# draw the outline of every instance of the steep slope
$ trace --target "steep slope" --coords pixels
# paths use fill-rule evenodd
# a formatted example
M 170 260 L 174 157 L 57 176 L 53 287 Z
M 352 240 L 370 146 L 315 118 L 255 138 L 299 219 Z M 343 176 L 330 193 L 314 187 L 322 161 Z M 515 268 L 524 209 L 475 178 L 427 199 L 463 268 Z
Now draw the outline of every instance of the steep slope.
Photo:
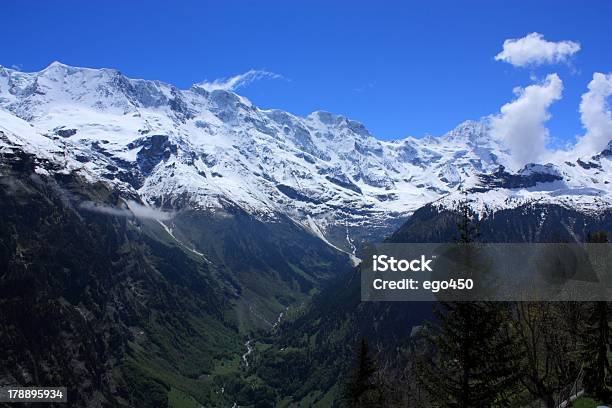
M 232 204 L 262 219 L 272 219 L 280 212 L 311 228 L 313 219 L 320 231 L 345 248 L 352 247 L 345 230 L 354 228 L 353 235 L 360 237 L 363 226 L 389 232 L 387 221 L 409 215 L 411 211 L 449 191 L 465 176 L 495 168 L 505 151 L 486 135 L 486 125 L 468 121 L 443 138 L 407 139 L 391 142 L 378 141 L 360 123 L 325 112 L 315 112 L 304 119 L 279 110 L 260 110 L 243 97 L 227 91 L 207 91 L 196 84 L 187 91 L 160 82 L 128 79 L 116 70 L 76 68 L 55 62 L 41 72 L 25 73 L 0 67 L 0 121 L 6 132 L 18 135 L 11 142 L 52 157 L 92 179 L 105 180 L 123 191 L 137 194 L 152 205 L 177 208 L 186 206 L 214 210 Z M 19 134 L 29 126 L 28 136 Z
M 166 406 L 169 398 L 185 398 L 206 406 L 231 406 L 233 396 L 221 393 L 223 376 L 229 370 L 239 374 L 245 339 L 252 330 L 271 327 L 282 310 L 317 291 L 322 281 L 349 268 L 349 258 L 292 222 L 281 220 L 265 224 L 240 210 L 201 214 L 194 210 L 168 213 L 146 207 L 99 182 L 89 182 L 76 172 L 66 172 L 55 163 L 19 150 L 4 149 L 0 153 L 0 320 L 0 342 L 8 356 L 0 367 L 0 383 L 10 385 L 68 385 L 73 406 Z M 206 257 L 197 248 L 205 248 Z
M 424 302 L 361 302 L 360 269 L 356 269 L 339 277 L 299 312 L 281 324 L 275 336 L 260 340 L 269 346 L 263 348 L 253 369 L 256 374 L 278 391 L 280 400 L 287 406 L 340 406 L 341 392 L 347 373 L 354 361 L 361 337 L 365 337 L 375 349 L 380 361 L 406 366 L 404 351 L 411 347 L 419 326 L 426 320 L 434 318 L 432 304 Z M 609 205 L 593 208 L 589 211 L 576 210 L 567 204 L 528 202 L 488 213 L 473 213 L 478 229 L 479 239 L 485 242 L 584 242 L 587 234 L 601 230 L 612 231 L 612 209 Z M 395 243 L 452 242 L 460 235 L 457 226 L 461 218 L 456 201 L 453 208 L 444 199 L 421 207 L 393 234 L 385 241 Z M 471 209 L 479 209 L 479 195 L 468 194 L 467 199 Z M 456 199 L 466 200 L 466 196 L 461 194 Z M 299 370 L 295 370 L 296 361 L 300 361 Z M 279 371 L 283 373 L 280 381 L 276 375 Z
M 35 174 L 34 167 L 51 165 L 31 156 L 18 153 L 4 156 L 0 162 L 0 308 L 0 340 L 5 358 L 0 366 L 0 383 L 8 385 L 68 386 L 71 406 L 164 406 L 171 387 L 187 389 L 205 401 L 211 386 L 196 381 L 199 376 L 213 372 L 216 364 L 242 349 L 237 319 L 231 308 L 233 296 L 226 282 L 218 276 L 220 271 L 185 251 L 162 235 L 148 232 L 147 220 L 138 219 L 128 212 L 106 213 L 78 207 L 85 200 L 94 200 L 116 209 L 121 200 L 118 195 L 101 184 L 89 184 L 73 174 L 49 176 Z

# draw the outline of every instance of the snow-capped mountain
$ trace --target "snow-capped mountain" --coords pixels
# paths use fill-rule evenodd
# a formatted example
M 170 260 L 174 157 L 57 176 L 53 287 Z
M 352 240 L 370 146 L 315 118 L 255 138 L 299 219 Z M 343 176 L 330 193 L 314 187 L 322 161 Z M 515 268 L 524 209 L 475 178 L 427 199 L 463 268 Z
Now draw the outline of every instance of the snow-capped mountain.
M 529 164 L 515 173 L 510 173 L 502 166 L 490 174 L 477 174 L 465 180 L 462 191 L 457 190 L 432 203 L 438 208 L 455 209 L 460 203 L 465 201 L 465 192 L 469 193 L 469 204 L 480 216 L 486 216 L 503 209 L 512 209 L 528 204 L 540 205 L 553 204 L 591 214 L 595 214 L 612 209 L 612 177 L 612 140 L 608 145 L 602 152 L 587 159 L 579 158 L 574 161 L 566 161 L 555 164 Z
M 284 214 L 326 239 L 333 229 L 383 225 L 409 215 L 424 204 L 439 200 L 439 206 L 453 205 L 461 185 L 473 195 L 480 211 L 492 211 L 532 200 L 562 203 L 589 211 L 612 202 L 609 175 L 612 168 L 611 145 L 599 155 L 564 163 L 528 165 L 517 173 L 508 173 L 501 165 L 507 162 L 508 152 L 500 142 L 489 137 L 487 121 L 466 121 L 444 136 L 383 141 L 376 139 L 362 124 L 341 116 L 319 111 L 302 118 L 280 110 L 261 110 L 245 98 L 232 92 L 220 90 L 208 91 L 196 84 L 186 91 L 158 81 L 131 79 L 112 69 L 75 68 L 55 62 L 40 72 L 26 73 L 0 67 L 0 153 L 22 148 L 55 165 L 52 170 L 41 163 L 38 172 L 75 171 L 92 181 L 102 181 L 152 206 L 177 210 L 187 207 L 215 212 L 234 205 L 261 219 L 274 220 L 277 214 Z

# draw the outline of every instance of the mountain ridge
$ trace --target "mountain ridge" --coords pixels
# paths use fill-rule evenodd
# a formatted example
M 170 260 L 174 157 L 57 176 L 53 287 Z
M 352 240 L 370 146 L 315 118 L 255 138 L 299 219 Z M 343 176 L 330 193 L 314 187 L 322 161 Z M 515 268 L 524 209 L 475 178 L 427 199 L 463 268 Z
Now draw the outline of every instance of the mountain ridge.
M 612 168 L 607 150 L 591 157 L 550 164 L 529 164 L 517 172 L 507 174 L 505 182 L 492 182 L 500 167 L 508 162 L 509 152 L 499 141 L 491 137 L 486 120 L 463 122 L 445 135 L 383 141 L 375 138 L 363 124 L 340 115 L 318 110 L 303 118 L 278 109 L 260 109 L 247 99 L 233 92 L 222 90 L 208 91 L 195 84 L 185 91 L 160 81 L 128 78 L 115 69 L 76 68 L 55 62 L 39 72 L 27 73 L 0 67 L 0 126 L 5 130 L 1 149 L 11 149 L 21 143 L 21 147 L 63 164 L 66 170 L 85 173 L 90 179 L 104 181 L 128 195 L 139 197 L 147 205 L 168 209 L 195 208 L 206 211 L 221 211 L 228 206 L 237 206 L 258 218 L 273 221 L 277 214 L 284 214 L 315 234 L 319 231 L 332 242 L 345 250 L 353 246 L 351 240 L 364 241 L 374 229 L 378 238 L 392 231 L 397 219 L 405 219 L 425 204 L 437 202 L 442 206 L 451 206 L 463 188 L 480 195 L 493 209 L 510 207 L 515 199 L 556 202 L 588 211 L 611 202 L 611 190 L 605 176 Z M 530 185 L 507 183 L 526 177 L 528 171 L 535 182 Z M 550 171 L 560 174 L 561 179 L 545 178 Z

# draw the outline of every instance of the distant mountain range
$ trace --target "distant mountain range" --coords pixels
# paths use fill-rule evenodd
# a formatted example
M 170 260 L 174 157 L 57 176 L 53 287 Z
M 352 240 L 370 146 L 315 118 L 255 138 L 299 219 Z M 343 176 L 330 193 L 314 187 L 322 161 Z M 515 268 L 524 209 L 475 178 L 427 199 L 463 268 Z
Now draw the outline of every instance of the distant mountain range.
M 37 164 L 36 173 L 77 172 L 90 181 L 102 181 L 126 198 L 158 210 L 175 212 L 188 209 L 221 214 L 234 206 L 264 222 L 286 217 L 335 247 L 350 253 L 364 240 L 378 239 L 390 233 L 417 209 L 429 203 L 439 208 L 452 208 L 461 196 L 461 191 L 469 191 L 474 209 L 483 216 L 502 210 L 525 205 L 551 203 L 587 213 L 600 212 L 612 204 L 612 188 L 609 175 L 612 169 L 612 142 L 600 154 L 557 163 L 528 164 L 516 173 L 503 168 L 510 154 L 500 141 L 491 138 L 487 120 L 465 122 L 443 136 L 379 141 L 361 123 L 320 110 L 302 118 L 280 110 L 262 110 L 243 97 L 225 90 L 208 91 L 196 84 L 186 91 L 162 82 L 127 78 L 117 70 L 78 68 L 55 62 L 40 72 L 26 73 L 0 67 L 0 154 L 23 150 L 49 162 Z

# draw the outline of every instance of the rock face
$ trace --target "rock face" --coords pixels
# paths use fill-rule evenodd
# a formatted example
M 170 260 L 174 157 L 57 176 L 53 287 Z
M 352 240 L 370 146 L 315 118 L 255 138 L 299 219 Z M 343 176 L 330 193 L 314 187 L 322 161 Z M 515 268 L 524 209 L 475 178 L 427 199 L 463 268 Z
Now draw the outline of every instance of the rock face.
M 338 115 L 319 111 L 302 118 L 280 110 L 261 110 L 243 97 L 231 92 L 218 90 L 210 92 L 196 85 L 185 91 L 158 81 L 129 79 L 116 70 L 78 68 L 54 63 L 40 72 L 26 73 L 0 67 L 0 131 L 4 132 L 3 146 L 15 146 L 55 161 L 68 170 L 81 172 L 90 180 L 102 180 L 128 195 L 139 196 L 144 202 L 173 209 L 195 208 L 213 211 L 236 205 L 259 219 L 272 220 L 281 214 L 323 235 L 345 250 L 374 231 L 380 236 L 390 232 L 398 220 L 407 217 L 419 207 L 451 194 L 474 179 L 481 182 L 472 190 L 479 193 L 504 190 L 507 196 L 522 195 L 527 190 L 532 198 L 571 202 L 568 198 L 578 195 L 610 199 L 610 187 L 605 176 L 610 170 L 611 146 L 595 157 L 578 158 L 573 162 L 529 165 L 517 173 L 499 169 L 507 161 L 508 151 L 490 136 L 487 121 L 466 121 L 444 136 L 383 141 L 376 139 L 362 124 Z M 574 201 L 573 205 L 593 209 L 588 200 Z

